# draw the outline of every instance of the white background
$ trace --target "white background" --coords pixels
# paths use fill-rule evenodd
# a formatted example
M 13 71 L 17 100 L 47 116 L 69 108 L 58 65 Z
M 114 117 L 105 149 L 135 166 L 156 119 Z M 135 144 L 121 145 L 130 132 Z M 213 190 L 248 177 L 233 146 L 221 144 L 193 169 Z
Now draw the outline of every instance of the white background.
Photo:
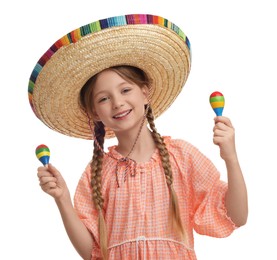
M 27 96 L 28 79 L 33 68 L 40 56 L 58 39 L 71 30 L 94 21 L 112 16 L 136 13 L 156 14 L 165 17 L 180 27 L 189 37 L 192 47 L 192 69 L 187 83 L 178 99 L 164 115 L 156 121 L 157 127 L 161 134 L 184 139 L 192 143 L 211 159 L 222 173 L 222 179 L 226 179 L 224 164 L 219 155 L 218 148 L 212 144 L 212 131 L 214 114 L 208 101 L 210 93 L 217 90 L 224 94 L 226 101 L 224 115 L 230 117 L 236 129 L 237 149 L 249 192 L 249 217 L 247 225 L 237 230 L 229 238 L 219 239 L 195 235 L 195 248 L 199 260 L 214 259 L 277 259 L 275 235 L 277 231 L 276 194 L 277 173 L 276 168 L 276 106 L 275 102 L 277 81 L 276 71 L 277 67 L 277 16 L 274 1 L 238 0 L 229 1 L 213 0 L 155 1 L 110 1 L 63 1 L 51 0 L 45 1 L 1 1 L 0 7 L 1 45 L 1 85 L 0 120 L 1 124 L 0 179 L 0 237 L 1 241 L 0 259 L 21 259 L 42 260 L 79 259 L 65 232 L 57 209 L 53 199 L 41 191 L 36 177 L 37 169 L 40 164 L 35 155 L 35 147 L 43 142 L 51 148 L 51 161 L 63 174 L 73 195 L 79 178 L 92 153 L 92 142 L 63 136 L 48 129 L 33 114 L 29 106 Z

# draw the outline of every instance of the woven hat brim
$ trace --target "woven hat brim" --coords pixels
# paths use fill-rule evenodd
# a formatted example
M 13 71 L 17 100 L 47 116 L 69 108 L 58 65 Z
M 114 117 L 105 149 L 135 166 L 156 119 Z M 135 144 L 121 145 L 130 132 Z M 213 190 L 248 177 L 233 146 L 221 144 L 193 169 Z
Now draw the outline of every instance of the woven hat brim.
M 93 137 L 88 122 L 87 116 L 80 107 L 79 102 L 79 97 L 80 91 L 83 86 L 90 77 L 107 68 L 119 65 L 129 65 L 137 67 L 145 71 L 148 76 L 152 81 L 151 104 L 155 117 L 160 116 L 173 102 L 179 94 L 187 79 L 190 69 L 190 52 L 189 47 L 184 38 L 183 38 L 171 29 L 157 24 L 129 24 L 131 25 L 116 26 L 92 33 L 86 35 L 75 42 L 59 48 L 44 65 L 37 76 L 32 93 L 31 104 L 38 118 L 50 128 L 63 134 L 70 136 L 86 139 L 92 139 Z M 105 138 L 109 138 L 114 136 L 113 131 L 107 129 Z

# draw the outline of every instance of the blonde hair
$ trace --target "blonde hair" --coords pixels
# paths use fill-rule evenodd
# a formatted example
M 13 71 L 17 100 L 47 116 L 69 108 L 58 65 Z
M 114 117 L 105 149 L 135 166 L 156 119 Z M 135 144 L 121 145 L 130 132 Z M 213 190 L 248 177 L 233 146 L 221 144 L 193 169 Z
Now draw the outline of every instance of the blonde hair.
M 103 259 L 108 259 L 108 246 L 107 231 L 103 213 L 103 207 L 104 201 L 101 190 L 101 176 L 103 157 L 103 149 L 105 134 L 105 127 L 102 122 L 98 121 L 94 123 L 94 132 L 95 138 L 93 156 L 91 163 L 91 184 L 93 195 L 93 201 L 99 213 L 98 224 L 100 240 L 100 246 Z M 161 135 L 158 133 L 154 123 L 154 116 L 151 107 L 149 107 L 146 115 L 151 131 L 153 139 L 159 151 L 164 171 L 170 194 L 170 204 L 169 213 L 170 227 L 174 229 L 183 241 L 185 238 L 185 234 L 181 219 L 177 195 L 173 187 L 173 176 L 168 151 Z M 138 68 L 129 66 L 117 66 L 108 69 L 115 72 L 124 79 L 137 85 L 142 88 L 144 86 L 150 87 L 151 83 L 146 74 Z M 80 104 L 89 116 L 93 117 L 93 103 L 92 98 L 93 88 L 98 74 L 88 80 L 80 92 Z

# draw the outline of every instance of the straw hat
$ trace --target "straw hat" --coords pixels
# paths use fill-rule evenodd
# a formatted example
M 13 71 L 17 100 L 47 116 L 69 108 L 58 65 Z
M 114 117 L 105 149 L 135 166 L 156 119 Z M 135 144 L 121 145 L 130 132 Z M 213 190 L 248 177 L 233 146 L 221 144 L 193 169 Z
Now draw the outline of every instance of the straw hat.
M 152 81 L 151 105 L 155 118 L 162 114 L 173 102 L 180 92 L 187 79 L 190 69 L 190 45 L 187 37 L 177 26 L 166 19 L 158 16 L 143 14 L 132 14 L 104 19 L 83 26 L 67 34 L 54 43 L 43 55 L 39 60 L 31 74 L 28 91 L 30 104 L 37 117 L 48 127 L 65 135 L 86 139 L 92 139 L 92 134 L 88 122 L 88 118 L 79 105 L 79 92 L 89 78 L 106 68 L 118 65 L 128 65 L 137 67 L 143 70 Z M 108 138 L 114 136 L 113 132 L 108 130 L 105 137 Z

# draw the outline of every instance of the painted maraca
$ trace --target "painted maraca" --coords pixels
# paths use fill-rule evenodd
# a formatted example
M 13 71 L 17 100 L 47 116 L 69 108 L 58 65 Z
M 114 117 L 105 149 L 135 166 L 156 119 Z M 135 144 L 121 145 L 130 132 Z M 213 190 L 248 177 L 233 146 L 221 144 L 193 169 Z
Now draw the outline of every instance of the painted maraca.
M 225 101 L 224 97 L 221 92 L 215 91 L 217 92 L 213 92 L 210 96 L 210 103 L 213 109 L 217 116 L 222 116 L 222 114 L 224 107 Z
M 48 147 L 46 145 L 42 144 L 38 146 L 35 151 L 37 157 L 44 166 L 48 165 L 49 164 L 50 156 L 50 151 Z

